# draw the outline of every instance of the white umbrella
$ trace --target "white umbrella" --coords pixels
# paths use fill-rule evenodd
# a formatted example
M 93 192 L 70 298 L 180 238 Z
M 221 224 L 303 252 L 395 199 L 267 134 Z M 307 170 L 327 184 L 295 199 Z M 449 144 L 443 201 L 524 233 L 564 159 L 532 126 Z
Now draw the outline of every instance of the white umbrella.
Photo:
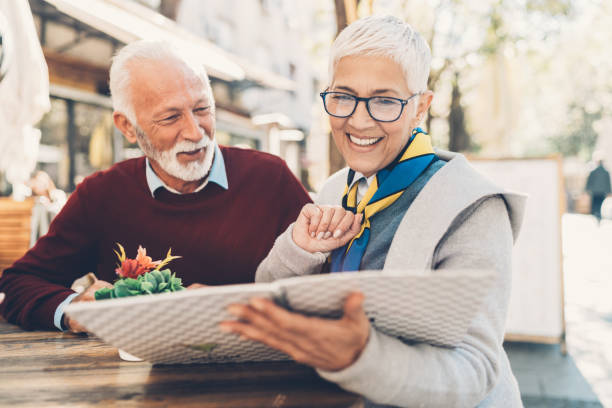
M 33 127 L 50 108 L 48 70 L 38 38 L 28 1 L 0 0 L 0 14 L 4 17 L 0 22 L 0 30 L 2 34 L 2 54 L 6 56 L 6 72 L 0 83 L 0 171 L 4 171 L 8 181 L 14 184 L 22 183 L 28 180 L 31 172 L 35 167 L 41 132 Z

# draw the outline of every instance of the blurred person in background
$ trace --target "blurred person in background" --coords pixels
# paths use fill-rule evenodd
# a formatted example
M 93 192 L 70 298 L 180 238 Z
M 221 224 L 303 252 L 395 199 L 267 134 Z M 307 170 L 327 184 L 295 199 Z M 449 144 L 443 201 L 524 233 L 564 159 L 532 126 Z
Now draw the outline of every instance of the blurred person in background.
M 62 190 L 57 188 L 49 175 L 45 171 L 39 170 L 30 179 L 27 184 L 32 190 L 32 195 L 39 198 L 41 202 L 50 207 L 57 213 L 65 203 L 67 198 L 66 193 Z
M 256 281 L 261 282 L 316 273 L 368 270 L 474 270 L 493 271 L 496 277 L 463 341 L 453 349 L 422 343 L 408 343 L 378 331 L 371 325 L 363 309 L 364 294 L 353 293 L 345 300 L 343 317 L 335 320 L 301 315 L 286 310 L 265 299 L 253 298 L 248 305 L 232 305 L 228 310 L 239 320 L 222 322 L 221 328 L 285 352 L 297 361 L 314 367 L 322 377 L 366 398 L 365 406 L 440 407 L 522 407 L 519 390 L 503 346 L 505 320 L 510 295 L 512 246 L 520 227 L 524 205 L 524 196 L 507 192 L 492 184 L 473 169 L 463 155 L 433 149 L 428 135 L 419 128 L 434 97 L 427 87 L 431 56 L 428 44 L 410 26 L 396 17 L 366 17 L 350 25 L 339 34 L 331 49 L 329 86 L 321 95 L 330 122 L 334 142 L 349 166 L 331 176 L 317 196 L 316 205 L 306 205 L 295 222 L 277 240 L 271 252 L 257 269 Z
M 45 171 L 39 170 L 30 179 L 26 184 L 30 189 L 36 201 L 32 209 L 31 225 L 30 248 L 34 245 L 39 238 L 47 233 L 52 220 L 59 212 L 66 202 L 67 198 L 66 193 L 62 190 L 56 188 L 54 183 L 51 178 Z
M 593 156 L 594 161 L 597 162 L 597 167 L 590 172 L 588 176 L 585 190 L 588 192 L 591 198 L 591 214 L 596 217 L 598 224 L 601 220 L 601 212 L 602 204 L 605 199 L 611 192 L 610 174 L 603 165 L 603 160 L 600 153 L 596 152 Z

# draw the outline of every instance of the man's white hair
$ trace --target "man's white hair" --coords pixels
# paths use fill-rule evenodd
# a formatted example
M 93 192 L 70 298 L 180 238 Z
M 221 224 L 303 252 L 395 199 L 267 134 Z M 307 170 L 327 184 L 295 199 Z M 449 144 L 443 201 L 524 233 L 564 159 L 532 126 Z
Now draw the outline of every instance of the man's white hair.
M 431 59 L 431 52 L 429 46 L 419 33 L 414 30 L 409 24 L 393 16 L 370 16 L 358 20 L 343 29 L 334 42 L 331 48 L 329 67 L 329 77 L 330 85 L 333 80 L 336 67 L 341 58 L 348 56 L 380 56 L 389 58 L 399 64 L 403 71 L 408 88 L 413 92 L 422 92 L 426 90 L 429 75 Z
M 113 57 L 110 69 L 110 78 L 109 83 L 114 110 L 125 115 L 132 125 L 138 125 L 131 97 L 131 70 L 132 64 L 138 64 L 150 62 L 166 62 L 174 60 L 181 63 L 201 79 L 205 86 L 211 109 L 214 113 L 215 104 L 209 79 L 203 62 L 196 53 L 190 52 L 164 41 L 140 40 L 128 44 L 124 47 Z M 165 78 L 159 78 L 161 82 Z

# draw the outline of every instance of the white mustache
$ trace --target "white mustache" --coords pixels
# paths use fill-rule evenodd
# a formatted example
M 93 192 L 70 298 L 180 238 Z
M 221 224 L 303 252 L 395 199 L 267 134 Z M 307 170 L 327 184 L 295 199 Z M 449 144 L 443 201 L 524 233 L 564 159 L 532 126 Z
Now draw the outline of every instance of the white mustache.
M 171 154 L 176 154 L 184 152 L 191 152 L 202 148 L 206 148 L 211 145 L 212 141 L 210 137 L 207 134 L 203 133 L 203 137 L 199 142 L 195 142 L 184 140 L 176 143 L 170 151 Z

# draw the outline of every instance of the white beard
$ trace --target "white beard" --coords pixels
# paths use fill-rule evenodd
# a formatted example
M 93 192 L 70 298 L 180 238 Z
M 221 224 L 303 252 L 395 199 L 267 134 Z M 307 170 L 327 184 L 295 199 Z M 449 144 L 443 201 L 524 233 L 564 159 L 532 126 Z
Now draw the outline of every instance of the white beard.
M 165 172 L 174 177 L 184 181 L 194 181 L 202 179 L 208 174 L 212 165 L 215 150 L 213 141 L 205 131 L 201 130 L 203 137 L 200 141 L 196 143 L 185 140 L 178 142 L 170 149 L 163 151 L 157 150 L 150 142 L 144 131 L 135 125 L 135 130 L 137 137 L 138 145 L 148 158 L 155 161 Z M 202 162 L 196 161 L 192 161 L 187 164 L 183 164 L 178 161 L 177 154 L 181 152 L 187 152 L 199 149 L 200 148 L 206 148 L 205 156 Z

